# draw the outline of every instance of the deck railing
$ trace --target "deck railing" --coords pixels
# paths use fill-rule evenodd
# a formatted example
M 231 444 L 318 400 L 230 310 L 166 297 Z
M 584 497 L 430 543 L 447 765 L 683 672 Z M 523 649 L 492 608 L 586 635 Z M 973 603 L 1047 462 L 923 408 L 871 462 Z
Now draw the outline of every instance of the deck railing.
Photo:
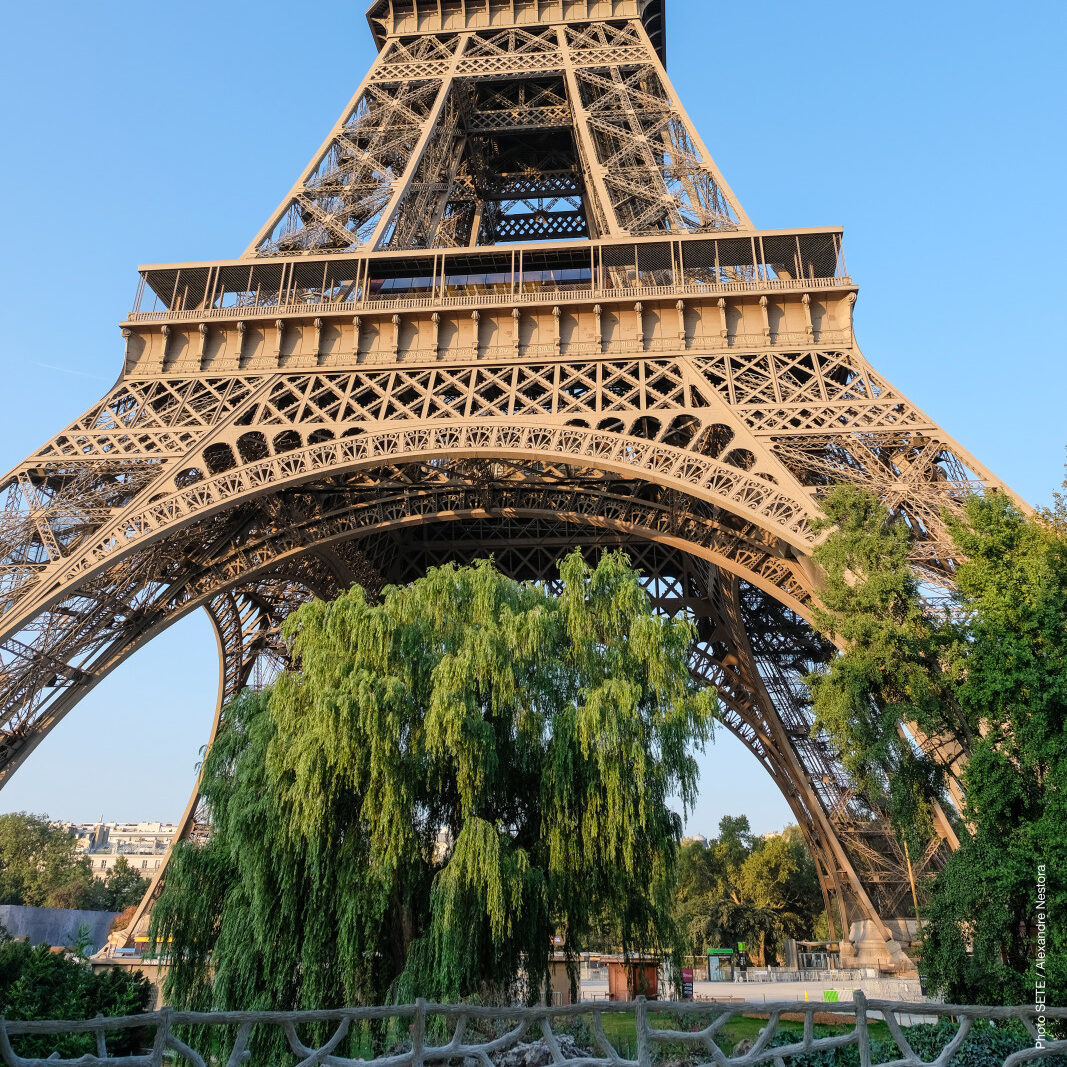
M 590 1003 L 540 1008 L 426 1004 L 293 1012 L 181 1012 L 168 1009 L 137 1016 L 60 1022 L 0 1020 L 0 1060 L 9 1067 L 55 1067 L 60 1064 L 160 1067 L 165 1064 L 236 1066 L 253 1062 L 253 1033 L 272 1028 L 279 1030 L 299 1067 L 422 1067 L 473 1064 L 486 1067 L 524 1042 L 542 1041 L 551 1064 L 569 1067 L 648 1067 L 681 1057 L 701 1065 L 748 1067 L 817 1062 L 810 1057 L 825 1054 L 867 1067 L 948 1067 L 969 1042 L 980 1041 L 989 1050 L 991 1022 L 1014 1047 L 1000 1062 L 1007 1066 L 1041 1060 L 1067 1061 L 1067 1041 L 1050 1036 L 1067 1025 L 1067 1008 L 983 1007 L 869 1000 L 858 990 L 852 1002 L 742 1003 L 636 1001 L 632 1003 Z M 78 1035 L 94 1035 L 96 1052 L 62 1060 L 57 1053 L 30 1059 L 16 1054 L 21 1039 Z M 387 1053 L 352 1059 L 354 1036 L 372 1022 L 393 1035 Z M 132 1031 L 143 1035 L 144 1052 L 112 1056 L 107 1047 Z M 762 1020 L 752 1038 L 738 1043 L 728 1038 L 730 1024 L 754 1015 Z M 874 1021 L 884 1022 L 891 1038 L 872 1039 L 870 1029 Z M 215 1038 L 212 1055 L 206 1057 L 195 1049 L 205 1037 Z M 829 1034 L 820 1030 L 825 1012 L 832 1012 L 837 1031 Z M 318 1044 L 307 1044 L 310 1026 L 324 1035 Z M 996 1062 L 976 1056 L 972 1049 L 966 1063 Z M 634 1035 L 632 1041 L 619 1038 L 624 1026 Z M 942 1021 L 940 1028 L 922 1024 Z
M 330 302 L 314 301 L 248 303 L 198 309 L 131 312 L 124 321 L 131 323 L 219 320 L 292 315 L 323 315 L 380 311 L 394 312 L 432 308 L 473 308 L 535 304 L 546 305 L 574 300 L 594 301 L 644 300 L 764 292 L 808 292 L 852 287 L 850 276 L 820 278 L 743 280 L 720 283 L 594 288 L 588 285 L 566 285 L 538 288 L 526 283 L 521 289 L 487 287 L 481 291 L 460 293 L 399 292 L 394 296 L 377 296 Z

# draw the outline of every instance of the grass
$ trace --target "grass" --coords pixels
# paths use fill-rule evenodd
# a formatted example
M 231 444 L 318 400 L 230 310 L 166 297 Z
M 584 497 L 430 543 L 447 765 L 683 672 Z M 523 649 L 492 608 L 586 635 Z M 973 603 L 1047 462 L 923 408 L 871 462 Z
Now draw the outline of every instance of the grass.
M 636 1027 L 633 1013 L 605 1013 L 602 1017 L 605 1035 L 625 1058 L 633 1058 L 636 1050 Z M 735 1016 L 719 1031 L 717 1042 L 722 1049 L 729 1052 L 739 1042 L 746 1039 L 754 1040 L 768 1020 L 749 1016 Z M 649 1014 L 650 1024 L 654 1029 L 685 1029 L 686 1025 L 676 1017 L 668 1015 Z M 890 1036 L 888 1028 L 884 1022 L 871 1020 L 868 1025 L 871 1038 L 888 1040 Z M 835 1025 L 818 1024 L 818 1032 L 828 1036 L 849 1033 L 853 1028 L 851 1024 Z M 779 1021 L 778 1032 L 793 1033 L 799 1037 L 803 1032 L 803 1022 Z M 708 1004 L 708 1012 L 713 1012 L 724 1006 Z M 826 1005 L 824 1010 L 832 1010 L 833 1005 Z M 694 1020 L 690 1018 L 689 1026 L 694 1026 Z M 690 1046 L 693 1052 L 697 1051 L 696 1046 Z

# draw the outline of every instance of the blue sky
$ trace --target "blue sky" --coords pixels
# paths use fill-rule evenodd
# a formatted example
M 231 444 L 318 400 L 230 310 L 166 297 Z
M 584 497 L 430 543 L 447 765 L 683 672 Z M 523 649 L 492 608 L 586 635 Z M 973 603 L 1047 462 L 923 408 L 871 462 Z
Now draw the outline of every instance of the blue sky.
M 1062 43 L 1067 33 L 1067 4 L 1035 0 L 801 4 L 777 0 L 753 4 L 668 0 L 669 72 L 712 153 L 757 227 L 844 225 L 848 268 L 861 287 L 856 319 L 860 344 L 869 360 L 1033 504 L 1045 504 L 1061 479 L 1067 433 L 1064 347 L 1065 227 L 1062 174 L 1067 168 Z M 0 346 L 5 392 L 0 468 L 7 469 L 100 397 L 118 374 L 122 350 L 117 325 L 134 296 L 137 264 L 238 256 L 289 187 L 340 112 L 373 57 L 361 1 L 319 8 L 267 0 L 257 3 L 22 3 L 7 11 L 2 70 L 5 223 L 0 251 Z M 181 814 L 218 687 L 214 639 L 205 618 L 193 617 L 175 627 L 109 677 L 59 726 L 0 795 L 0 811 L 29 809 L 71 819 L 172 819 Z M 779 827 L 790 817 L 783 801 L 741 745 L 724 734 L 703 761 L 702 796 L 690 828 L 711 833 L 723 813 L 748 812 L 757 831 Z

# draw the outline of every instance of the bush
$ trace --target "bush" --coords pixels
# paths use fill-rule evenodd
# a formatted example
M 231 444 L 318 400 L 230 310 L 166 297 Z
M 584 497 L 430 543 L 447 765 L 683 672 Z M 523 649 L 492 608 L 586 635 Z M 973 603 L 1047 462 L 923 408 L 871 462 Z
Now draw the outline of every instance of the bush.
M 33 947 L 15 940 L 0 926 L 0 1013 L 6 1020 L 68 1020 L 92 1018 L 99 1014 L 112 1017 L 137 1014 L 146 1011 L 151 995 L 151 985 L 139 972 L 133 974 L 112 970 L 95 974 L 86 963 L 62 954 L 55 954 L 45 945 Z M 61 1057 L 75 1057 L 96 1051 L 95 1034 L 70 1035 L 12 1038 L 15 1053 L 24 1057 L 46 1057 L 57 1051 Z M 107 1042 L 112 1055 L 132 1055 L 146 1046 L 146 1031 L 130 1030 L 118 1032 Z
M 952 1060 L 949 1067 L 1000 1067 L 1011 1054 L 1033 1047 L 1033 1040 L 1020 1023 L 997 1024 L 979 1020 L 973 1026 L 962 1047 Z M 933 1062 L 958 1033 L 958 1025 L 950 1019 L 942 1019 L 935 1025 L 926 1024 L 903 1028 L 904 1034 L 916 1054 L 925 1061 Z M 825 1051 L 792 1058 L 788 1061 L 791 1067 L 860 1067 L 858 1048 L 849 1048 Z M 884 1063 L 902 1059 L 902 1054 L 893 1040 L 871 1040 L 871 1063 Z M 773 1048 L 788 1045 L 798 1040 L 797 1034 L 779 1033 L 772 1043 Z M 1067 1057 L 1053 1056 L 1040 1062 L 1047 1064 L 1067 1065 Z M 832 1030 L 815 1026 L 815 1037 L 842 1032 L 839 1028 Z

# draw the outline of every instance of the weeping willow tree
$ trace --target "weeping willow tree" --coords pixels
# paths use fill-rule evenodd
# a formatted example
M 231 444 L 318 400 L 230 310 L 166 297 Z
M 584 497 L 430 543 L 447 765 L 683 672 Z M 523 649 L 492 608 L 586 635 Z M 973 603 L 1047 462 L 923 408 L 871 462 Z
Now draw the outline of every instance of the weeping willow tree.
M 204 767 L 203 792 L 212 810 L 212 834 L 207 843 L 179 845 L 153 916 L 153 935 L 172 958 L 165 991 L 172 1005 L 191 1008 L 266 1009 L 333 1007 L 342 1004 L 487 997 L 544 996 L 554 937 L 560 937 L 575 980 L 577 954 L 608 918 L 626 950 L 676 950 L 670 900 L 682 818 L 667 805 L 672 796 L 687 810 L 696 796 L 695 751 L 710 737 L 716 698 L 692 682 L 686 664 L 694 632 L 689 621 L 658 618 L 624 555 L 605 555 L 593 569 L 575 552 L 560 564 L 561 595 L 505 578 L 488 562 L 435 569 L 410 586 L 389 588 L 375 604 L 357 586 L 330 603 L 314 601 L 296 611 L 284 628 L 296 668 L 283 674 L 269 692 L 246 691 L 228 710 Z

